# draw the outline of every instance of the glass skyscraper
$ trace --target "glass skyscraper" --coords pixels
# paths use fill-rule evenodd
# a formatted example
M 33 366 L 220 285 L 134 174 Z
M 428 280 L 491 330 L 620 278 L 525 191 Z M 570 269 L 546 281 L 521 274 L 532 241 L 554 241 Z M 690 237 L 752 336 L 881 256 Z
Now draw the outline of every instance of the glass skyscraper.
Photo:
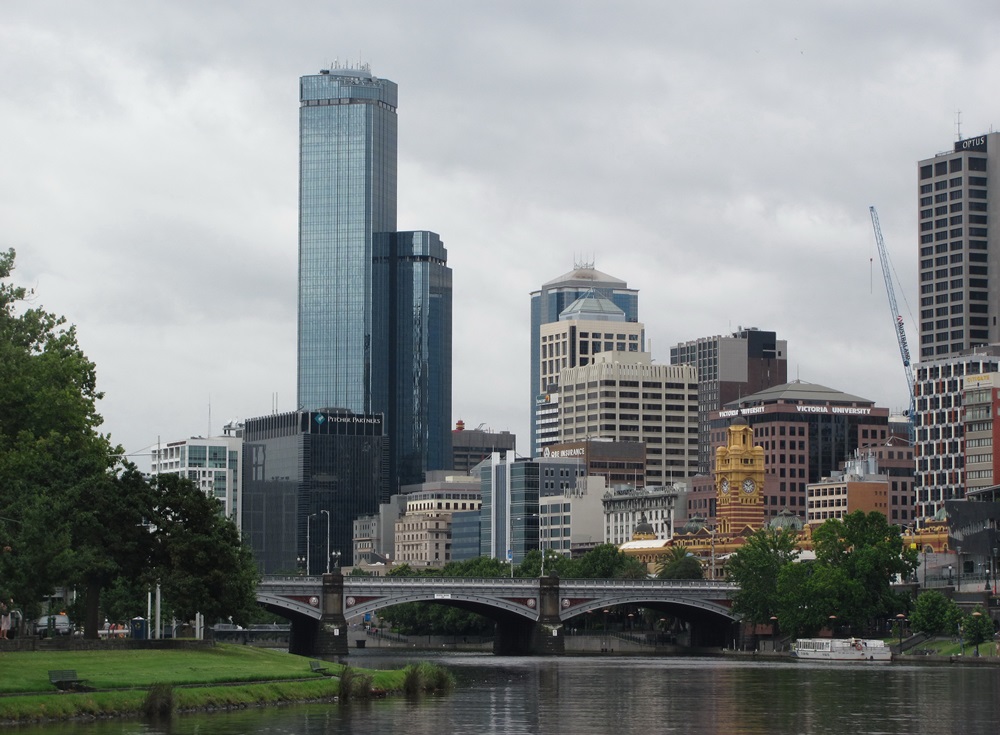
M 300 78 L 300 186 L 298 354 L 298 410 L 344 409 L 363 414 L 383 414 L 390 443 L 388 478 L 391 487 L 422 482 L 425 470 L 450 467 L 452 286 L 446 251 L 438 236 L 430 232 L 396 232 L 397 180 L 397 84 L 374 76 L 367 67 L 334 68 Z
M 300 411 L 339 407 L 360 413 L 372 412 L 373 235 L 396 230 L 397 150 L 397 85 L 361 69 L 333 69 L 300 79 L 300 175 L 298 358 L 298 401 Z

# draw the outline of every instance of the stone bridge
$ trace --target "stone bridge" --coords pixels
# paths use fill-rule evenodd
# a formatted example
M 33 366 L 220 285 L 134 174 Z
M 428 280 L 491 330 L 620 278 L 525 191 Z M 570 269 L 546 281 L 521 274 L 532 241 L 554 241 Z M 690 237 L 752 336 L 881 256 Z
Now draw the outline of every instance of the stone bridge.
M 723 646 L 737 618 L 731 611 L 732 596 L 738 587 L 730 583 L 698 580 L 621 580 L 540 578 L 346 577 L 337 572 L 319 577 L 264 577 L 258 589 L 258 603 L 291 621 L 290 652 L 306 655 L 344 655 L 348 654 L 347 620 L 392 605 L 411 602 L 429 602 L 453 606 L 483 615 L 496 623 L 494 652 L 501 655 L 560 654 L 564 653 L 563 629 L 565 621 L 586 613 L 629 603 L 653 609 L 684 620 L 690 625 L 692 646 Z

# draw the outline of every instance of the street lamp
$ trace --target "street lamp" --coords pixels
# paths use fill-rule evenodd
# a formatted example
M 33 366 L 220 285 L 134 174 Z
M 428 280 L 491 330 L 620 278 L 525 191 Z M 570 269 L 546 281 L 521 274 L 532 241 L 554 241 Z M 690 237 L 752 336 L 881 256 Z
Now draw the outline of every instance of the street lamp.
M 330 561 L 331 557 L 330 546 L 330 513 L 328 509 L 324 509 L 319 512 L 327 516 L 326 539 L 326 557 L 327 561 L 326 566 L 326 573 L 330 574 Z
M 979 657 L 979 638 L 980 638 L 978 626 L 981 613 L 977 610 L 972 613 L 972 617 L 976 619 L 975 621 L 974 633 L 976 641 L 975 648 L 975 657 Z
M 896 615 L 897 627 L 898 627 L 899 645 L 899 655 L 902 656 L 903 651 L 902 647 L 903 631 L 903 625 L 905 621 L 905 616 L 901 613 Z
M 778 620 L 777 616 L 772 615 L 770 618 L 772 630 L 772 652 L 777 652 L 777 640 L 778 628 L 777 626 Z
M 317 516 L 319 514 L 310 514 L 307 518 L 307 532 L 306 555 L 306 576 L 311 576 L 311 558 L 310 560 L 311 550 L 310 546 L 311 544 L 310 534 L 311 530 L 311 519 Z
M 961 545 L 956 547 L 958 560 L 957 569 L 957 586 L 956 591 L 961 592 L 962 559 L 962 549 Z
M 993 547 L 992 551 L 991 562 L 992 584 L 992 591 L 993 595 L 997 595 L 996 576 L 996 560 L 998 552 L 997 547 Z

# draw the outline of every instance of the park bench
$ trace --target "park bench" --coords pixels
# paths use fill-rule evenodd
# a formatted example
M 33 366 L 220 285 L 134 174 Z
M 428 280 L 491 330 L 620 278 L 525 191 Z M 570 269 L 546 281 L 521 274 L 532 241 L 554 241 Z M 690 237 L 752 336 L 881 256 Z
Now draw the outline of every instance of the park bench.
M 78 677 L 75 670 L 50 670 L 48 673 L 50 682 L 61 690 L 79 690 L 86 689 L 84 681 Z
M 325 663 L 313 659 L 310 663 L 310 667 L 312 672 L 320 673 L 325 675 L 327 671 L 327 667 Z

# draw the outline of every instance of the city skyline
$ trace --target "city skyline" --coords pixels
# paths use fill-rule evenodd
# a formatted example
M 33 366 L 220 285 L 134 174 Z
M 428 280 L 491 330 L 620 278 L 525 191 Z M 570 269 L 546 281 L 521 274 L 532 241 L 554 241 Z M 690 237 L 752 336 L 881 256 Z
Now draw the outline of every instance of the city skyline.
M 755 324 L 776 331 L 792 348 L 787 375 L 855 394 L 894 410 L 907 406 L 906 385 L 885 303 L 867 206 L 877 205 L 911 345 L 916 343 L 918 217 L 913 194 L 917 163 L 955 140 L 958 109 L 963 139 L 987 132 L 1000 116 L 1000 104 L 985 93 L 1000 74 L 994 39 L 1000 29 L 1000 10 L 975 4 L 976 24 L 925 2 L 892 9 L 810 9 L 774 2 L 771 14 L 733 4 L 723 17 L 704 8 L 654 8 L 640 2 L 579 17 L 558 1 L 544 8 L 436 5 L 450 12 L 428 13 L 397 2 L 371 9 L 314 7 L 309 24 L 261 4 L 251 13 L 154 2 L 142 11 L 115 2 L 85 11 L 63 2 L 8 8 L 0 57 L 9 71 L 0 82 L 0 126 L 12 146 L 0 182 L 6 246 L 19 251 L 14 281 L 36 288 L 35 303 L 77 324 L 81 347 L 97 365 L 105 429 L 130 452 L 184 436 L 220 432 L 225 421 L 295 409 L 296 78 L 355 54 L 400 86 L 399 229 L 432 226 L 446 244 L 455 282 L 454 421 L 514 431 L 528 447 L 528 293 L 583 258 L 642 293 L 641 317 L 656 362 L 668 363 L 670 345 Z M 428 42 L 418 53 L 401 42 L 414 31 Z

